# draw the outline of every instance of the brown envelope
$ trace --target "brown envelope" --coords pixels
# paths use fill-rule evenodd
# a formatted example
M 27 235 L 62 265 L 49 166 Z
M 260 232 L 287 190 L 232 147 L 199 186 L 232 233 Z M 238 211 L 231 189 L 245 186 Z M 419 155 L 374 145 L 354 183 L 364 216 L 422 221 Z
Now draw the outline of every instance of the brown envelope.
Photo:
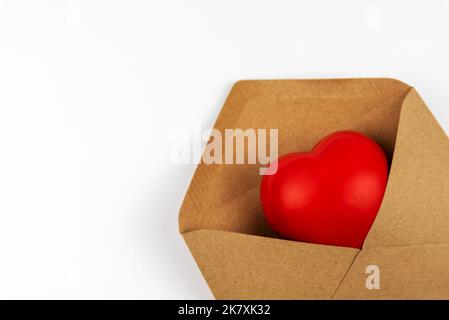
M 320 245 L 277 239 L 266 224 L 259 202 L 260 165 L 199 165 L 184 200 L 179 217 L 180 230 L 215 297 L 221 299 L 399 299 L 426 298 L 449 299 L 449 140 L 415 90 L 402 82 L 390 79 L 338 79 L 334 80 L 300 80 L 240 81 L 234 85 L 214 127 L 222 131 L 227 128 L 279 128 L 279 154 L 309 150 L 324 136 L 337 130 L 357 130 L 375 139 L 389 155 L 392 161 L 387 189 L 381 208 L 361 250 L 350 248 Z M 380 267 L 380 289 L 366 289 L 366 269 L 370 264 Z

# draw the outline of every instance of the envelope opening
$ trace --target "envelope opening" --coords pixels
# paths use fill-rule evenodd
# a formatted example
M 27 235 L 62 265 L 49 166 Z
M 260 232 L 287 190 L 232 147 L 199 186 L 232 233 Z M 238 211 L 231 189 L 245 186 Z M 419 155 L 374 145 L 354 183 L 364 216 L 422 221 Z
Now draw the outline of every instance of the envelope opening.
M 278 129 L 279 143 L 279 155 L 299 151 L 308 151 L 323 137 L 330 133 L 341 130 L 353 130 L 361 132 L 371 137 L 381 145 L 390 159 L 393 155 L 402 103 L 411 87 L 397 80 L 389 79 L 331 79 L 329 80 L 283 80 L 239 81 L 233 87 L 215 124 L 216 129 L 223 133 L 225 129 L 240 128 L 244 130 L 250 128 Z M 204 229 L 220 230 L 269 237 L 276 237 L 264 220 L 259 199 L 259 189 L 261 177 L 259 173 L 260 164 L 250 165 L 199 164 L 182 206 L 179 219 L 180 232 Z

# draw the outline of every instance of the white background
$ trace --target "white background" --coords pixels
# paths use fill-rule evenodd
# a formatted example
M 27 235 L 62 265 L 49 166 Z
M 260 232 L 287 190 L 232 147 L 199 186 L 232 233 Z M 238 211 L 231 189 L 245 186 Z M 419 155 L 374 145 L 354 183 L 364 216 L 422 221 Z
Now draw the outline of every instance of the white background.
M 211 126 L 232 84 L 238 79 L 281 78 L 370 77 L 374 76 L 398 78 L 416 87 L 445 129 L 449 130 L 449 2 L 444 0 L 424 1 L 279 1 L 243 0 L 137 1 L 24 1 L 0 0 L 0 298 L 213 298 L 178 232 L 177 217 L 179 208 L 194 168 L 190 165 L 175 165 L 170 162 L 171 133 L 180 128 L 190 129 L 198 121 L 206 128 Z

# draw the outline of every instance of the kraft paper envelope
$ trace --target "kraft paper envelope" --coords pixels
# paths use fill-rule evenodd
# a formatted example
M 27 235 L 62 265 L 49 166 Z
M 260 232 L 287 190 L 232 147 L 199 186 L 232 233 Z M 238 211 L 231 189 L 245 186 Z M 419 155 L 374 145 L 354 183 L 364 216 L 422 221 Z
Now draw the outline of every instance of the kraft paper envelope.
M 355 130 L 368 135 L 380 144 L 392 160 L 387 188 L 381 208 L 361 250 L 350 248 L 312 244 L 278 239 L 265 222 L 259 200 L 260 164 L 250 165 L 199 164 L 184 200 L 179 217 L 180 231 L 215 297 L 221 299 L 405 299 L 426 298 L 449 299 L 449 140 L 415 89 L 399 81 L 391 79 L 338 79 L 334 80 L 297 80 L 241 81 L 234 84 L 214 127 L 221 131 L 234 128 L 279 128 L 279 155 L 296 151 L 308 151 L 324 136 L 337 130 Z M 380 289 L 368 289 L 366 268 L 371 265 L 379 266 Z

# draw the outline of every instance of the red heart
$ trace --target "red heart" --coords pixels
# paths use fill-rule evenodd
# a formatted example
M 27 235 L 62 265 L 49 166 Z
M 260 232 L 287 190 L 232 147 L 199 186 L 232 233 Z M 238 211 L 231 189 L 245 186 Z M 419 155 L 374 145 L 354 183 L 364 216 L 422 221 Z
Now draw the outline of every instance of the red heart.
M 260 195 L 265 216 L 272 229 L 284 238 L 300 241 L 322 244 L 361 248 L 365 238 L 379 210 L 385 190 L 388 176 L 388 164 L 385 154 L 379 145 L 366 136 L 356 132 L 344 131 L 331 134 L 322 140 L 308 153 L 292 153 L 283 156 L 269 166 L 268 172 L 277 168 L 276 173 L 263 176 Z

